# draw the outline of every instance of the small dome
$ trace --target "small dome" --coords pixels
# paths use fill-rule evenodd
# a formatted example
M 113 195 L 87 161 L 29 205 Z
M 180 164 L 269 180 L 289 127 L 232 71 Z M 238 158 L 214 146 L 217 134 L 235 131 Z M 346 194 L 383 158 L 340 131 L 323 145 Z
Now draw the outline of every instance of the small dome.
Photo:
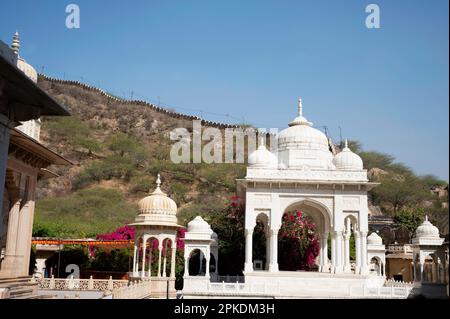
M 18 58 L 17 63 L 17 67 L 29 78 L 35 83 L 37 83 L 37 77 L 38 79 L 37 71 L 29 64 L 23 59 L 22 58 Z
M 212 239 L 217 241 L 218 240 L 218 236 L 216 232 L 213 231 L 212 235 L 211 236 Z
M 193 220 L 189 222 L 187 228 L 188 233 L 208 233 L 212 234 L 213 232 L 210 226 L 201 216 L 196 216 Z
M 333 158 L 332 154 L 329 149 L 329 144 L 327 136 L 319 130 L 312 127 L 313 124 L 306 119 L 303 115 L 302 101 L 299 98 L 298 115 L 289 125 L 289 127 L 281 131 L 278 136 L 278 149 L 280 161 L 288 168 L 310 168 L 327 169 Z
M 352 152 L 348 146 L 348 143 L 346 139 L 344 149 L 334 157 L 333 162 L 333 163 L 336 167 L 336 169 L 341 170 L 362 170 L 363 168 L 363 162 L 360 156 Z
M 439 238 L 439 229 L 428 221 L 428 217 L 426 216 L 424 221 L 416 230 L 415 234 L 415 238 Z
M 249 155 L 248 161 L 249 167 L 262 168 L 277 168 L 278 164 L 278 160 L 276 155 L 269 151 L 264 144 L 264 143 L 262 138 L 258 148 L 258 149 L 253 152 Z
M 142 199 L 138 202 L 139 214 L 136 219 L 136 223 L 153 224 L 177 224 L 177 219 L 176 215 L 177 213 L 177 207 L 176 203 L 163 192 L 160 188 L 161 182 L 159 173 L 156 183 L 157 183 L 157 188 L 148 196 Z
M 382 245 L 382 239 L 377 233 L 373 232 L 367 237 L 367 244 L 374 245 Z

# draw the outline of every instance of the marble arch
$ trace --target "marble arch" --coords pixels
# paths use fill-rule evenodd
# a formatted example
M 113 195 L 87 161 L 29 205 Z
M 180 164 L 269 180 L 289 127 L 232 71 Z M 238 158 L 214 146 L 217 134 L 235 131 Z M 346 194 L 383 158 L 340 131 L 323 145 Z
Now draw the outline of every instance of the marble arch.
M 282 217 L 287 212 L 298 209 L 301 211 L 303 210 L 316 224 L 318 228 L 317 231 L 322 234 L 323 233 L 328 232 L 331 226 L 332 214 L 326 206 L 322 203 L 312 198 L 308 198 L 295 201 L 297 200 L 292 200 L 291 203 L 281 208 L 282 213 L 280 217 Z M 279 221 L 280 226 L 282 221 L 281 218 Z

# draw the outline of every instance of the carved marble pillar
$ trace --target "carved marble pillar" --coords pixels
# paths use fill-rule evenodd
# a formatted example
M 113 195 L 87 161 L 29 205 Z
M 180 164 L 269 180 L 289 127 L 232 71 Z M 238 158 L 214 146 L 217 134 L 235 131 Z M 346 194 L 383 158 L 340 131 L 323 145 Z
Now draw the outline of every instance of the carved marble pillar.
M 205 277 L 209 277 L 210 276 L 210 272 L 209 267 L 210 269 L 210 255 L 209 248 L 207 248 L 205 259 L 206 259 L 205 267 L 206 265 L 205 273 Z
M 336 235 L 334 231 L 331 234 L 331 265 L 330 270 L 333 274 L 335 271 L 337 262 L 336 261 L 337 258 L 336 253 Z
M 171 254 L 171 271 L 170 276 L 171 278 L 175 278 L 176 259 L 176 241 L 175 239 L 172 243 Z
M 252 242 L 253 238 L 253 229 L 245 229 L 245 260 L 244 271 L 247 272 L 252 272 L 253 270 L 252 252 L 253 244 Z
M 143 277 L 145 276 L 145 268 L 146 252 L 146 243 L 147 237 L 145 236 L 142 237 L 143 242 L 143 246 L 142 261 L 142 270 L 140 276 Z
M 189 263 L 190 255 L 191 251 L 187 249 L 185 249 L 184 256 L 184 277 L 185 277 L 189 276 Z
M 360 239 L 361 237 L 358 231 L 356 231 L 354 232 L 355 240 L 355 249 L 356 259 L 355 274 L 359 274 L 360 273 L 361 263 L 361 241 Z
M 322 233 L 320 237 L 320 266 L 319 271 L 322 272 L 329 272 L 328 250 L 328 233 Z
M 158 255 L 158 272 L 157 277 L 161 277 L 161 264 L 162 260 L 161 262 L 162 252 L 162 244 L 163 244 L 161 239 L 159 237 L 158 240 L 158 250 L 159 248 Z
M 277 272 L 279 271 L 278 262 L 278 233 L 279 229 L 275 228 L 274 229 L 270 229 L 270 248 L 271 246 L 270 254 L 270 258 L 269 271 L 272 272 Z
M 350 234 L 352 234 L 348 231 L 347 230 L 344 234 L 344 271 L 345 273 L 349 273 L 351 272 L 350 257 Z
M 368 271 L 368 266 L 367 247 L 367 232 L 363 231 L 364 232 L 360 232 L 361 238 L 360 236 L 361 246 L 361 268 L 360 273 L 363 274 L 368 274 L 369 270 Z
M 136 266 L 137 262 L 137 254 L 138 250 L 136 240 L 138 239 L 135 239 L 134 246 L 133 264 L 133 276 L 136 276 L 137 270 Z
M 335 233 L 336 251 L 335 249 L 336 255 L 336 262 L 335 273 L 342 273 L 343 271 L 343 249 L 342 232 L 340 231 L 336 231 Z
M 164 246 L 164 250 L 163 265 L 163 275 L 161 276 L 166 277 L 167 277 L 166 271 L 167 265 L 167 239 L 166 242 Z

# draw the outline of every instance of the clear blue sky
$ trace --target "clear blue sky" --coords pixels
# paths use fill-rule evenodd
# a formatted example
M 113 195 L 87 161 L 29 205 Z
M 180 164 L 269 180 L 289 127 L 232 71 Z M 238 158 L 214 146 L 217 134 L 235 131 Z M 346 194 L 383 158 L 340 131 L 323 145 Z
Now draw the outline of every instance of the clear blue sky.
M 200 115 L 200 112 L 186 109 L 201 109 L 206 119 L 227 122 L 246 122 L 261 127 L 284 127 L 295 116 L 297 97 L 302 95 L 306 117 L 317 126 L 326 125 L 335 141 L 339 140 L 339 125 L 344 137 L 361 141 L 365 149 L 390 153 L 420 174 L 434 174 L 448 181 L 449 173 L 449 79 L 448 0 L 412 1 L 261 1 L 212 1 L 208 0 L 150 1 L 62 1 L 45 0 L 39 1 L 2 1 L 0 8 L 0 39 L 8 43 L 17 28 L 21 35 L 21 55 L 38 69 L 49 75 L 84 81 L 101 87 L 118 95 L 139 98 L 174 106 L 183 112 Z M 379 4 L 381 11 L 381 29 L 366 29 L 365 24 L 365 6 L 370 3 Z M 81 11 L 81 28 L 69 30 L 65 26 L 65 6 L 70 3 L 77 3 Z M 210 113 L 227 114 L 231 117 Z

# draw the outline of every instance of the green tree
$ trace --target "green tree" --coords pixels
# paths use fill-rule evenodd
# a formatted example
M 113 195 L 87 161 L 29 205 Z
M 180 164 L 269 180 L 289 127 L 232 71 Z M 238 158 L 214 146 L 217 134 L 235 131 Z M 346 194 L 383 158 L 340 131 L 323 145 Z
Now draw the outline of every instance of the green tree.
M 424 219 L 425 214 L 423 208 L 417 207 L 406 207 L 396 213 L 394 217 L 394 220 L 399 227 L 404 229 L 409 232 L 409 237 L 411 238 L 415 231 L 422 223 Z
M 122 133 L 117 133 L 113 135 L 112 135 L 107 142 L 108 149 L 118 154 L 123 157 L 126 154 L 131 155 L 129 154 L 134 154 L 139 147 L 140 147 L 140 143 L 132 137 L 126 134 Z
M 359 154 L 362 159 L 364 163 L 364 167 L 369 170 L 369 169 L 374 168 L 379 168 L 384 170 L 388 170 L 390 165 L 394 162 L 394 157 L 390 156 L 390 155 L 379 152 L 371 151 L 372 152 L 364 151 L 363 151 L 359 153 Z
M 431 195 L 424 184 L 417 177 L 409 175 L 405 176 L 389 174 L 381 177 L 377 181 L 381 183 L 371 191 L 371 198 L 373 203 L 379 205 L 383 205 L 387 204 L 391 207 L 384 208 L 390 210 L 394 213 L 408 205 L 414 205 L 418 204 L 424 200 L 430 198 Z
M 66 247 L 62 250 L 54 253 L 51 257 L 46 260 L 45 264 L 47 269 L 53 268 L 53 273 L 55 276 L 55 278 L 63 278 L 69 275 L 65 270 L 67 265 L 73 264 L 77 265 L 80 269 L 86 269 L 89 264 L 89 260 L 87 251 L 87 247 L 77 246 L 72 246 L 70 247 Z M 57 269 L 59 265 L 59 270 Z

